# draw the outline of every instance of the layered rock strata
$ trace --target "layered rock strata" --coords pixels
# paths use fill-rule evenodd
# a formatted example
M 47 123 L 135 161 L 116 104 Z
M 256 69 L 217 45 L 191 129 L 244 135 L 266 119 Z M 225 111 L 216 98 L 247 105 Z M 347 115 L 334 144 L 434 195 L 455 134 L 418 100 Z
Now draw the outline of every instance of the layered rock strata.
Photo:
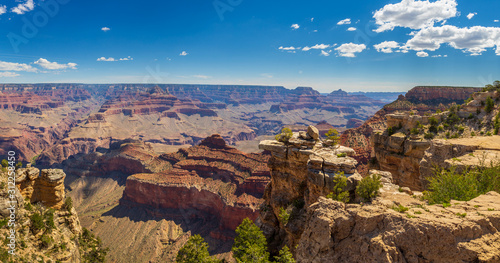
M 64 180 L 66 176 L 62 170 L 58 169 L 43 169 L 40 174 L 39 168 L 29 167 L 27 168 L 21 168 L 16 171 L 16 183 L 23 197 L 33 203 L 39 202 L 43 203 L 44 206 L 56 209 L 61 209 L 64 203 L 65 197 L 65 193 Z

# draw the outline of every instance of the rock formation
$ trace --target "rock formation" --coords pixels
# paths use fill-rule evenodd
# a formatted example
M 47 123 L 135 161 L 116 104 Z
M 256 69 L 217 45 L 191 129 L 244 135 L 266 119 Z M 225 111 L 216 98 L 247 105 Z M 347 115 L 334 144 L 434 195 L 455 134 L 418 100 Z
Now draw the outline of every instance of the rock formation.
M 383 186 L 378 197 L 369 203 L 361 204 L 352 203 L 346 204 L 326 198 L 325 195 L 333 190 L 332 178 L 335 173 L 342 172 L 348 176 L 348 183 L 345 190 L 349 191 L 353 200 L 358 200 L 353 192 L 360 179 L 355 169 L 356 161 L 348 157 L 337 157 L 337 152 L 344 152 L 351 156 L 355 153 L 350 149 L 345 147 L 333 148 L 324 147 L 313 140 L 302 140 L 297 133 L 288 144 L 272 141 L 261 141 L 260 148 L 271 151 L 272 155 L 269 165 L 271 172 L 271 182 L 266 189 L 261 215 L 257 222 L 268 239 L 271 252 L 276 253 L 285 243 L 290 248 L 297 262 L 452 262 L 459 260 L 467 262 L 496 262 L 500 260 L 500 194 L 491 192 L 467 202 L 453 201 L 450 207 L 439 205 L 426 205 L 419 197 L 422 193 L 394 184 L 391 173 L 372 170 L 369 175 L 376 174 L 381 175 Z M 283 218 L 284 212 L 289 215 L 288 221 Z
M 16 172 L 16 183 L 19 188 L 15 187 L 15 225 L 12 229 L 7 223 L 13 210 L 9 209 L 11 198 L 6 186 L 7 174 L 0 171 L 0 221 L 3 222 L 0 234 L 6 237 L 10 235 L 10 231 L 15 230 L 16 234 L 15 243 L 15 256 L 6 253 L 10 250 L 7 246 L 0 248 L 0 253 L 5 262 L 82 262 L 83 246 L 75 241 L 82 232 L 78 216 L 74 207 L 63 206 L 64 200 L 64 173 L 60 170 L 41 170 L 43 175 L 39 176 L 40 170 L 33 167 L 19 168 Z
M 28 167 L 26 168 L 21 168 L 16 171 L 16 183 L 23 197 L 33 203 L 41 202 L 46 207 L 57 209 L 61 209 L 64 203 L 65 197 L 64 178 L 65 180 L 66 175 L 62 170 L 56 169 L 43 169 L 40 176 L 40 170 L 33 167 Z
M 267 158 L 263 155 L 251 154 L 247 155 L 227 145 L 220 135 L 214 135 L 205 139 L 197 146 L 181 150 L 174 154 L 165 154 L 159 157 L 172 163 L 172 168 L 163 170 L 159 173 L 135 174 L 127 179 L 126 185 L 121 204 L 129 206 L 142 206 L 160 210 L 153 212 L 158 216 L 169 209 L 182 212 L 178 215 L 182 217 L 187 210 L 191 216 L 218 221 L 218 228 L 212 231 L 211 236 L 228 240 L 233 236 L 230 231 L 234 231 L 244 218 L 256 219 L 258 215 L 258 208 L 262 202 L 261 198 L 265 187 L 269 181 L 269 173 L 265 165 Z

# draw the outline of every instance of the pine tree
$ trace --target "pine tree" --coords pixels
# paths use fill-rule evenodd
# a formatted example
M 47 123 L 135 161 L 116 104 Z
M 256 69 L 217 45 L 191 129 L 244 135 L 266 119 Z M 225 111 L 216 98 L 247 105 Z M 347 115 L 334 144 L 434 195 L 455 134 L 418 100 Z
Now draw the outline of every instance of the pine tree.
M 267 251 L 267 242 L 262 232 L 250 219 L 246 218 L 238 227 L 236 230 L 237 235 L 234 242 L 232 249 L 234 257 L 238 263 L 269 263 L 269 254 Z
M 179 251 L 176 257 L 176 263 L 191 263 L 195 262 L 200 263 L 216 263 L 220 262 L 217 259 L 213 258 L 209 255 L 208 249 L 208 245 L 200 235 L 195 235 L 190 237 L 188 241 Z
M 288 247 L 288 246 L 285 245 L 280 251 L 279 254 L 279 256 L 275 256 L 276 263 L 294 263 L 296 262 L 293 256 Z

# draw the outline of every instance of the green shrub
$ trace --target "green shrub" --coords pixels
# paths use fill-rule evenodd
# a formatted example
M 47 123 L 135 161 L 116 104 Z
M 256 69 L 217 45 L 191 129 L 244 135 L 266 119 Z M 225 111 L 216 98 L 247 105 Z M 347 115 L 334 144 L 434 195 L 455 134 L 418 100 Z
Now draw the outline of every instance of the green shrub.
M 439 123 L 437 119 L 438 118 L 432 117 L 430 117 L 429 120 L 429 124 L 432 126 L 437 126 Z
M 7 168 L 9 165 L 8 161 L 5 159 L 4 158 L 1 162 L 2 167 Z
M 218 260 L 210 256 L 208 250 L 208 245 L 200 235 L 191 236 L 184 246 L 178 251 L 176 258 L 176 263 L 190 263 L 194 262 L 207 263 L 214 263 L 218 262 Z
M 294 263 L 296 262 L 293 256 L 288 247 L 288 246 L 285 245 L 279 252 L 279 256 L 275 256 L 275 262 L 278 263 Z
M 73 207 L 73 202 L 71 197 L 67 197 L 65 200 L 64 204 L 64 208 L 69 212 L 71 212 L 71 211 Z
M 485 112 L 489 113 L 493 110 L 494 106 L 494 102 L 490 96 L 488 96 L 488 99 L 487 97 L 485 108 Z
M 337 157 L 341 158 L 342 157 L 347 157 L 347 153 L 339 153 L 341 154 L 337 154 Z
M 377 175 L 372 175 L 374 176 L 369 176 L 364 178 L 361 180 L 356 188 L 356 194 L 365 200 L 369 201 L 370 200 L 375 197 L 379 194 L 379 190 L 382 186 L 380 179 L 381 179 L 381 176 Z
M 400 204 L 401 205 L 395 206 L 393 206 L 392 209 L 398 212 L 403 213 L 409 210 L 409 208 L 404 206 Z
M 388 127 L 387 130 L 388 136 L 390 136 L 394 134 L 395 134 L 396 131 L 395 128 L 391 127 Z
M 432 133 L 426 133 L 424 136 L 425 139 L 432 140 L 434 138 L 434 134 Z
M 500 192 L 500 166 L 493 166 L 486 168 L 477 168 L 466 170 L 462 172 L 457 172 L 455 167 L 453 167 L 449 170 L 441 169 L 436 170 L 435 175 L 427 179 L 429 182 L 428 188 L 430 190 L 425 193 L 424 198 L 428 200 L 430 204 L 441 203 L 448 203 L 452 200 L 464 201 L 468 201 L 482 194 L 492 191 Z
M 329 129 L 329 130 L 325 135 L 326 139 L 332 141 L 332 145 L 336 145 L 338 142 L 340 138 L 339 136 L 339 132 L 335 129 Z
M 280 207 L 278 216 L 281 222 L 285 225 L 289 222 L 290 217 L 290 213 L 285 208 L 281 207 Z
M 475 137 L 474 136 L 476 135 L 475 132 L 471 132 L 471 136 Z
M 416 135 L 417 135 L 421 132 L 416 128 L 412 128 L 414 129 L 411 129 L 411 134 Z
M 236 260 L 236 262 L 241 263 L 251 262 L 258 263 L 265 263 L 269 262 L 269 254 L 267 251 L 267 242 L 265 237 L 262 232 L 250 219 L 246 218 L 237 228 L 235 232 L 237 235 L 234 241 L 232 248 L 233 256 Z
M 54 240 L 51 236 L 46 233 L 45 233 L 41 236 L 40 241 L 41 239 L 41 247 L 44 248 L 48 248 L 54 241 Z
M 31 229 L 33 232 L 37 232 L 40 230 L 41 230 L 45 229 L 45 225 L 44 222 L 43 217 L 40 213 L 36 212 L 34 213 L 33 213 L 30 219 L 31 221 Z
M 78 238 L 78 243 L 80 247 L 81 251 L 82 258 L 84 263 L 98 263 L 105 262 L 105 258 L 110 248 L 105 248 L 102 246 L 102 242 L 99 237 L 95 237 L 88 229 L 84 228 L 82 232 Z
M 291 138 L 292 138 L 293 134 L 292 130 L 289 128 L 286 127 L 282 129 L 281 133 L 277 134 L 275 137 L 276 140 L 280 142 L 288 143 Z
M 327 195 L 327 198 L 346 203 L 349 202 L 349 192 L 344 190 L 347 185 L 347 178 L 342 171 L 341 173 L 336 173 L 333 180 L 334 183 L 333 192 Z
M 44 219 L 45 229 L 50 232 L 53 229 L 55 229 L 54 216 L 54 212 L 56 212 L 52 209 L 48 209 L 44 214 Z

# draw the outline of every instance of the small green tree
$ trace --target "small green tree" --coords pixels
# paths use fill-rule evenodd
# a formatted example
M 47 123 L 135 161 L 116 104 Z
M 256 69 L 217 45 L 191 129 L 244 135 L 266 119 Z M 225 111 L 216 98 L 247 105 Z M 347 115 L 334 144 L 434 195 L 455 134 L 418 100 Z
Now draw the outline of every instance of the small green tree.
M 250 219 L 246 218 L 237 228 L 235 232 L 237 235 L 234 241 L 232 249 L 234 257 L 238 263 L 269 263 L 269 254 L 267 251 L 267 242 L 262 232 Z
M 9 166 L 9 164 L 7 160 L 5 159 L 4 158 L 1 162 L 2 167 L 6 167 L 5 168 Z
M 71 211 L 73 207 L 73 203 L 72 198 L 68 196 L 65 201 L 64 204 L 65 209 L 69 212 L 71 213 Z
M 292 130 L 289 128 L 286 127 L 282 129 L 281 133 L 277 134 L 275 137 L 276 140 L 280 142 L 288 143 L 291 138 L 292 138 L 293 134 Z
M 492 98 L 489 95 L 486 101 L 485 110 L 488 114 L 489 113 L 493 110 L 494 106 L 494 102 Z
M 344 190 L 347 185 L 347 178 L 344 174 L 343 172 L 340 172 L 335 174 L 333 181 L 334 183 L 333 192 L 327 195 L 327 198 L 346 203 L 349 202 L 349 192 Z
M 288 247 L 288 246 L 285 245 L 279 252 L 279 256 L 275 256 L 275 262 L 278 263 L 294 263 L 296 262 L 293 256 Z
M 21 161 L 19 161 L 16 165 L 16 169 L 22 168 L 23 165 Z
M 356 194 L 365 200 L 369 201 L 373 198 L 377 196 L 379 194 L 379 190 L 382 186 L 381 181 L 380 182 L 381 176 L 379 175 L 371 175 L 373 176 L 368 176 L 364 178 L 361 180 L 356 188 Z
M 339 136 L 339 132 L 335 129 L 329 129 L 329 130 L 325 135 L 326 139 L 330 141 L 331 146 L 333 146 L 337 144 L 340 138 Z
M 176 257 L 176 263 L 189 263 L 193 262 L 206 263 L 214 263 L 219 262 L 217 259 L 213 258 L 209 255 L 208 249 L 208 245 L 200 235 L 195 235 L 190 237 L 186 244 L 180 249 Z

